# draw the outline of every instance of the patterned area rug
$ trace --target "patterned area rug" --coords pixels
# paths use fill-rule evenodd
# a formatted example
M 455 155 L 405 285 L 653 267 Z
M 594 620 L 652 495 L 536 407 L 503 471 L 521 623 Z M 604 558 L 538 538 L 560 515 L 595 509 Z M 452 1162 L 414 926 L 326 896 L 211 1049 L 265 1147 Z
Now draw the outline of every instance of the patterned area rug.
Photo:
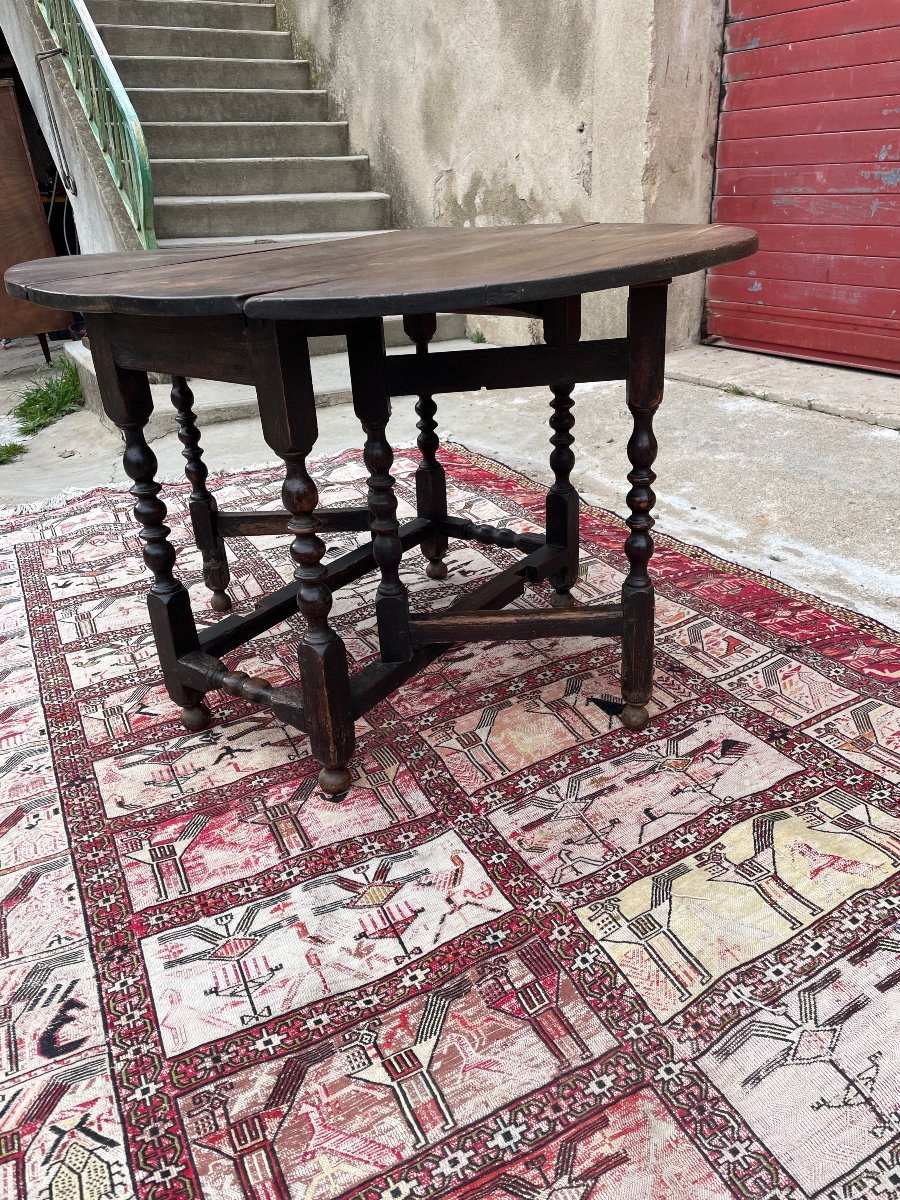
M 213 728 L 187 735 L 159 684 L 143 598 L 145 579 L 127 495 L 102 489 L 49 512 L 7 520 L 1 542 L 3 695 L 0 812 L 0 1196 L 33 1200 L 404 1200 L 421 1197 L 538 1200 L 778 1200 L 900 1197 L 900 721 L 896 704 L 900 646 L 885 628 L 661 537 L 654 563 L 660 602 L 655 719 L 645 734 L 627 733 L 611 714 L 617 695 L 617 641 L 460 646 L 361 721 L 355 786 L 342 805 L 324 801 L 302 736 L 239 701 L 215 694 Z M 452 447 L 445 449 L 453 510 L 521 530 L 538 529 L 543 495 L 525 480 Z M 617 518 L 585 511 L 582 599 L 618 598 L 624 529 Z M 427 581 L 418 553 L 404 559 L 415 607 L 439 606 L 511 555 L 452 542 L 447 582 Z M 243 608 L 291 574 L 285 537 L 233 541 L 234 599 Z M 334 620 L 358 663 L 375 653 L 369 579 L 339 595 Z M 230 661 L 283 683 L 295 676 L 292 628 L 282 625 Z M 347 454 L 315 469 L 325 503 L 358 503 L 366 487 L 360 458 Z M 278 471 L 219 479 L 216 493 L 227 508 L 275 506 Z M 196 552 L 179 556 L 199 613 L 208 613 Z M 402 511 L 409 513 L 415 457 L 403 451 L 396 462 Z M 186 545 L 184 487 L 169 489 L 175 543 Z

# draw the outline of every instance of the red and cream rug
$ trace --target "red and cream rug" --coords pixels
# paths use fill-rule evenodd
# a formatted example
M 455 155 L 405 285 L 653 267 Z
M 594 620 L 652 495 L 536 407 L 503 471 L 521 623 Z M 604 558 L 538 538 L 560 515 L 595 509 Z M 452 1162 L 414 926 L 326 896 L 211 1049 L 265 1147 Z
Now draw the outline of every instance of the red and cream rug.
M 215 694 L 213 728 L 188 735 L 160 686 L 144 603 L 145 575 L 126 493 L 100 489 L 52 511 L 7 519 L 2 537 L 0 786 L 0 1196 L 17 1200 L 415 1200 L 718 1200 L 900 1197 L 900 644 L 887 629 L 660 536 L 654 566 L 660 602 L 655 720 L 645 734 L 629 734 L 615 720 L 618 643 L 587 640 L 457 648 L 360 722 L 355 787 L 342 805 L 323 800 L 303 736 L 241 702 Z M 543 496 L 533 484 L 455 448 L 445 448 L 453 509 L 495 524 L 536 530 Z M 407 554 L 403 571 L 417 607 L 448 604 L 456 589 L 511 559 L 505 551 L 452 542 L 447 582 L 427 581 L 418 554 Z M 617 598 L 623 564 L 621 522 L 597 510 L 585 511 L 582 598 Z M 235 602 L 245 607 L 291 574 L 285 537 L 231 542 Z M 368 580 L 339 594 L 334 621 L 359 663 L 375 653 Z M 282 625 L 230 661 L 281 682 L 295 675 L 292 629 Z M 366 487 L 360 457 L 348 454 L 316 467 L 324 503 L 358 502 Z M 277 470 L 218 479 L 216 493 L 227 508 L 277 505 Z M 194 550 L 178 559 L 199 613 L 209 613 Z M 168 489 L 175 543 L 187 546 L 184 486 Z M 415 456 L 403 451 L 396 462 L 402 508 L 409 512 Z

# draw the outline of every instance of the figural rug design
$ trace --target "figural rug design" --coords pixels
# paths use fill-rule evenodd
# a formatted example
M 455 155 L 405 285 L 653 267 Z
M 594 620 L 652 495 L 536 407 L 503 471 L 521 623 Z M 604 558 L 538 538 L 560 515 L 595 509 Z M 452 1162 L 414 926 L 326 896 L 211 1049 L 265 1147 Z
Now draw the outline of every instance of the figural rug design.
M 656 700 L 651 728 L 633 735 L 616 721 L 618 643 L 586 640 L 457 647 L 361 721 L 354 788 L 340 805 L 323 799 L 303 736 L 239 701 L 214 692 L 214 726 L 188 735 L 160 685 L 144 602 L 146 582 L 128 495 L 119 488 L 90 492 L 51 511 L 7 518 L 2 535 L 0 829 L 0 1195 L 11 1200 L 457 1200 L 820 1200 L 900 1197 L 900 646 L 887 629 L 660 536 L 653 564 L 659 599 Z M 538 530 L 544 493 L 506 470 L 446 446 L 453 508 L 493 524 Z M 622 522 L 597 510 L 583 512 L 583 599 L 616 600 L 624 566 Z M 447 581 L 429 582 L 415 553 L 403 560 L 415 608 L 436 607 L 510 557 L 504 550 L 452 542 Z M 230 542 L 234 598 L 240 610 L 291 575 L 286 536 Z M 357 663 L 376 653 L 368 579 L 339 593 L 333 620 Z M 280 625 L 230 662 L 283 683 L 295 676 L 295 628 Z M 367 474 L 356 452 L 315 466 L 324 504 L 359 504 Z M 191 584 L 197 613 L 211 615 L 185 522 L 185 485 L 165 489 L 182 577 Z M 279 472 L 270 468 L 216 481 L 227 508 L 278 506 Z M 416 455 L 398 453 L 400 508 L 409 512 Z M 332 537 L 338 551 L 358 535 Z

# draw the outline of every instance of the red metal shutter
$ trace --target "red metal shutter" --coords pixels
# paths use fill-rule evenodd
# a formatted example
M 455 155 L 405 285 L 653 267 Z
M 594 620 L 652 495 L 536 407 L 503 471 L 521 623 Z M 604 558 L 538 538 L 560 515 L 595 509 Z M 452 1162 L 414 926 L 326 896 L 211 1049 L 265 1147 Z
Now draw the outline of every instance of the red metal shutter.
M 760 253 L 753 258 L 714 269 L 708 279 L 708 335 L 720 344 L 900 373 L 900 0 L 731 0 L 724 59 L 725 93 L 719 132 L 713 219 L 752 227 L 760 233 Z

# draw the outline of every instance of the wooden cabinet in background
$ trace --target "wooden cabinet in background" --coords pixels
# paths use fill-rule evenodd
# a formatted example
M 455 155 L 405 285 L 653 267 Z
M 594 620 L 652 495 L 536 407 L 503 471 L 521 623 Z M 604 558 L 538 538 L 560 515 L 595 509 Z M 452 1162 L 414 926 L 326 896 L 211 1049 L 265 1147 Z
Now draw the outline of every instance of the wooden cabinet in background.
M 55 250 L 45 216 L 26 143 L 12 81 L 0 79 L 0 276 L 12 265 L 27 260 L 55 256 Z M 70 312 L 47 309 L 10 296 L 0 286 L 0 335 L 4 338 L 39 336 L 49 362 L 49 356 L 44 336 L 47 332 L 64 329 L 72 323 L 73 317 Z

